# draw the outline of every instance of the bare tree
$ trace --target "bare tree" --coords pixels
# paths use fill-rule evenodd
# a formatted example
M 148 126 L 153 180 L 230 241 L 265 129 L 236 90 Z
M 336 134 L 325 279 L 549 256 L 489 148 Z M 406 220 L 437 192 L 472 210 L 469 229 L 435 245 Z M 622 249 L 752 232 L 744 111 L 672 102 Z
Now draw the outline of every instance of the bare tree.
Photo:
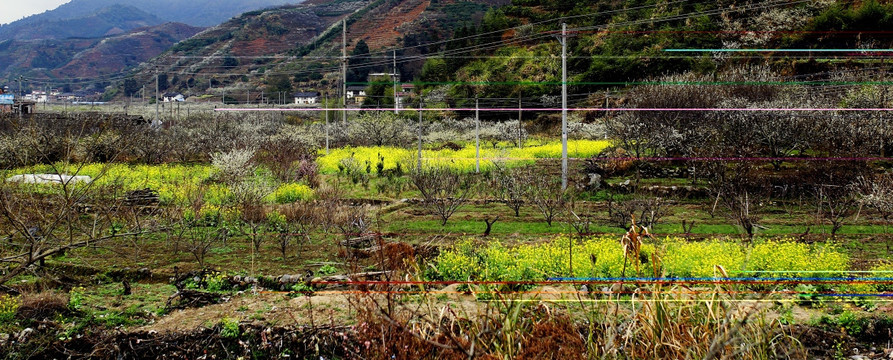
M 333 209 L 329 209 L 333 214 L 333 224 L 347 240 L 354 237 L 360 237 L 368 234 L 373 222 L 370 216 L 370 210 L 368 206 L 360 206 L 340 205 Z
M 317 155 L 315 148 L 308 143 L 306 136 L 293 126 L 287 126 L 263 143 L 255 155 L 258 162 L 266 166 L 278 180 L 285 182 L 296 182 L 304 180 L 312 186 L 318 185 L 318 166 L 315 161 Z
M 0 226 L 9 236 L 1 247 L 3 256 L 0 261 L 4 266 L 3 273 L 0 277 L 0 285 L 30 269 L 33 264 L 42 264 L 47 258 L 91 245 L 100 245 L 116 239 L 123 239 L 141 235 L 156 230 L 145 225 L 138 226 L 124 222 L 132 219 L 119 213 L 121 199 L 114 197 L 115 191 L 109 188 L 101 189 L 97 185 L 66 183 L 58 185 L 47 194 L 37 194 L 32 186 L 4 182 L 0 184 Z
M 516 217 L 520 217 L 520 208 L 523 206 L 527 184 L 531 179 L 530 172 L 520 169 L 510 169 L 498 164 L 494 164 L 495 169 L 491 172 L 494 184 L 493 188 L 497 190 L 498 199 L 507 206 L 512 209 Z
M 549 226 L 551 226 L 554 219 L 564 208 L 569 198 L 568 193 L 561 188 L 561 182 L 559 177 L 555 176 L 549 176 L 546 174 L 536 174 L 539 176 L 533 176 L 527 188 L 526 195 L 526 200 L 532 203 L 540 212 Z
M 263 241 L 265 238 L 260 230 L 266 225 L 268 211 L 263 204 L 263 199 L 271 192 L 271 188 L 265 184 L 246 180 L 232 184 L 232 190 L 236 204 L 239 209 L 239 231 L 251 241 L 254 251 L 259 253 Z
M 295 236 L 292 225 L 285 217 L 285 216 L 278 211 L 273 211 L 267 214 L 267 227 L 270 233 L 275 236 L 281 255 L 283 261 L 287 260 L 287 253 L 292 240 Z
M 586 235 L 591 234 L 591 227 L 595 218 L 594 213 L 585 207 L 585 204 L 581 201 L 576 201 L 576 196 L 571 195 L 566 205 L 564 217 L 564 221 L 573 229 L 577 236 L 577 240 L 582 241 Z M 574 277 L 573 266 L 573 257 L 574 243 L 575 239 L 569 239 L 568 247 L 569 259 L 569 276 Z
M 377 146 L 381 146 L 388 145 L 397 146 L 405 144 L 413 138 L 412 128 L 407 121 L 394 114 L 387 112 L 372 112 L 363 114 L 351 123 L 349 131 L 353 144 L 369 144 Z
M 240 217 L 239 228 L 242 234 L 246 236 L 250 241 L 253 247 L 254 252 L 258 253 L 261 249 L 263 241 L 266 237 L 261 230 L 266 226 L 268 211 L 263 205 L 256 204 L 243 204 L 240 208 Z
M 887 227 L 893 214 L 893 176 L 889 172 L 875 177 L 860 177 L 856 186 L 859 204 L 875 209 L 880 215 L 884 222 L 883 226 L 885 237 L 885 241 L 888 254 L 891 250 L 891 243 L 890 238 L 886 236 L 887 232 Z
M 721 205 L 727 218 L 731 219 L 739 226 L 749 239 L 753 239 L 760 219 L 759 210 L 764 204 L 769 193 L 765 180 L 758 175 L 754 164 L 743 162 L 729 164 L 721 163 L 705 164 L 704 169 L 708 175 L 708 190 L 716 200 L 712 206 Z
M 651 197 L 639 195 L 635 198 L 629 199 L 621 199 L 612 194 L 608 198 L 607 204 L 608 208 L 608 217 L 611 224 L 623 229 L 629 229 L 633 222 L 639 225 L 653 230 L 653 226 L 657 224 L 666 213 L 666 202 L 661 197 Z
M 863 161 L 811 161 L 804 170 L 806 175 L 807 187 L 812 198 L 817 220 L 821 222 L 828 222 L 831 226 L 831 236 L 834 237 L 849 217 L 855 214 L 859 200 L 857 184 L 858 179 L 862 178 L 872 170 L 867 163 Z
M 188 240 L 187 244 L 189 252 L 191 253 L 200 267 L 205 268 L 207 264 L 206 261 L 207 255 L 216 243 L 222 240 L 222 237 L 226 236 L 226 230 L 223 228 L 218 228 L 204 224 L 200 222 L 195 222 L 190 225 L 184 233 Z
M 225 243 L 229 236 L 229 229 L 224 222 L 221 212 L 203 212 L 205 190 L 202 186 L 187 192 L 187 197 L 185 203 L 181 204 L 183 208 L 165 213 L 170 217 L 165 220 L 170 224 L 171 234 L 175 234 L 178 242 L 183 239 L 187 250 L 193 257 L 201 268 L 205 268 L 207 255 L 216 244 Z
M 311 239 L 311 235 L 317 228 L 320 225 L 321 219 L 320 213 L 324 212 L 323 208 L 317 206 L 313 203 L 294 203 L 283 207 L 280 211 L 284 217 L 288 226 L 289 232 L 299 239 L 299 244 L 305 244 L 309 243 Z M 283 248 L 283 258 L 285 252 Z
M 816 210 L 816 215 L 819 220 L 828 221 L 831 225 L 831 236 L 833 238 L 843 225 L 847 218 L 851 216 L 855 213 L 855 205 L 859 202 L 852 185 L 817 185 L 814 191 Z
M 662 111 L 660 112 L 624 112 L 612 118 L 607 127 L 608 134 L 617 141 L 617 146 L 624 149 L 631 156 L 638 159 L 650 154 L 689 155 L 693 148 L 710 142 L 717 137 L 715 133 L 721 127 L 711 126 L 703 126 L 709 123 L 711 114 L 686 111 Z M 714 80 L 693 74 L 663 76 L 659 81 L 681 83 L 673 86 L 651 85 L 637 87 L 628 97 L 631 101 L 630 107 L 647 108 L 684 108 L 715 107 L 722 98 L 722 94 L 718 92 L 712 87 L 683 83 Z
M 441 225 L 445 225 L 450 217 L 466 202 L 474 187 L 470 175 L 454 171 L 446 167 L 433 167 L 424 169 L 414 169 L 410 174 L 411 181 L 420 193 L 424 206 L 439 217 L 441 221 Z
M 104 185 L 102 180 L 108 173 L 109 165 L 105 166 L 87 182 L 79 178 L 86 164 L 99 160 L 113 161 L 119 157 L 122 150 L 128 147 L 124 136 L 113 137 L 97 151 L 83 151 L 82 144 L 100 124 L 94 127 L 87 120 L 79 124 L 63 121 L 59 123 L 49 122 L 35 125 L 27 130 L 12 124 L 13 128 L 23 131 L 22 135 L 32 135 L 18 139 L 24 150 L 31 153 L 28 158 L 19 160 L 47 163 L 55 175 L 50 176 L 51 183 L 43 185 L 40 192 L 33 184 L 22 184 L 3 180 L 7 176 L 0 176 L 0 233 L 8 234 L 8 238 L 0 247 L 0 263 L 2 267 L 0 285 L 25 272 L 30 271 L 35 264 L 42 264 L 50 257 L 87 246 L 104 244 L 113 240 L 129 238 L 157 230 L 157 224 L 150 222 L 132 223 L 133 216 L 126 216 L 120 187 L 113 185 Z

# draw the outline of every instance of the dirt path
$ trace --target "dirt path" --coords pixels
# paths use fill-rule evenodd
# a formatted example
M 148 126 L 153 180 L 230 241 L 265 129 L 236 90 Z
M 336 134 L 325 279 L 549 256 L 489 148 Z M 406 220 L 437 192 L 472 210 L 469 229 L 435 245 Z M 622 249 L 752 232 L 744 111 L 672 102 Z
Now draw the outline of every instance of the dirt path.
M 248 292 L 235 296 L 226 302 L 199 308 L 176 310 L 152 324 L 135 329 L 139 331 L 150 331 L 167 332 L 193 330 L 197 328 L 214 326 L 226 317 L 243 322 L 260 322 L 275 326 L 298 325 L 311 325 L 311 319 L 314 324 L 328 323 L 347 324 L 351 323 L 351 313 L 355 313 L 349 306 L 349 298 L 345 295 L 323 295 L 308 297 L 302 296 L 290 297 L 286 294 L 275 292 L 259 292 L 255 294 Z

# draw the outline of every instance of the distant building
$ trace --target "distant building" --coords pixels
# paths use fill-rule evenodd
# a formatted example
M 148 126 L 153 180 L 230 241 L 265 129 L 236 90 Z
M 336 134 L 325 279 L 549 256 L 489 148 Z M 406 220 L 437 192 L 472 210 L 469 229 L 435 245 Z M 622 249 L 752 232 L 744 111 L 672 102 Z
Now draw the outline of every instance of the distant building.
M 33 91 L 29 94 L 25 94 L 24 100 L 33 101 L 38 103 L 42 103 L 47 102 L 48 98 L 47 93 L 44 91 Z
M 34 113 L 36 107 L 36 103 L 32 101 L 24 101 L 16 100 L 12 108 L 14 113 L 21 115 L 29 115 Z
M 348 86 L 346 96 L 347 94 L 347 99 L 353 99 L 357 103 L 362 103 L 365 99 L 367 95 L 365 89 L 365 87 L 361 86 Z
M 56 95 L 56 100 L 58 101 L 69 102 L 78 101 L 80 100 L 76 94 L 72 93 L 61 93 Z
M 310 105 L 317 104 L 319 101 L 320 92 L 298 92 L 293 95 L 294 97 L 294 104 L 301 105 Z
M 163 96 L 163 102 L 183 102 L 186 100 L 185 96 L 179 93 L 165 93 Z
M 412 93 L 404 91 L 400 91 L 402 92 L 398 92 L 395 98 L 397 107 L 398 109 L 402 109 L 405 108 L 405 105 L 412 96 Z

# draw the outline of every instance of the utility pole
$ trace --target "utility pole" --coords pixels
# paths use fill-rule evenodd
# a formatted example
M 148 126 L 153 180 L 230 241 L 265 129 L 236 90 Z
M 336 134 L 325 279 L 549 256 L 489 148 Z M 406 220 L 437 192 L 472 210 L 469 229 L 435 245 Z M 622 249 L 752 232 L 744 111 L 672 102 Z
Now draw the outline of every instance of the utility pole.
M 342 94 L 344 107 L 344 111 L 342 111 L 342 121 L 344 125 L 346 125 L 347 111 L 346 112 L 347 104 L 347 77 L 347 69 L 348 63 L 346 49 L 347 40 L 346 33 L 347 26 L 345 17 L 342 23 L 342 77 L 343 81 L 342 86 Z
M 566 190 L 568 183 L 568 149 L 567 140 L 568 136 L 567 129 L 567 24 L 562 22 L 562 39 L 561 43 L 562 47 L 562 127 L 561 131 L 562 151 L 562 190 Z
M 393 81 L 394 103 L 394 113 L 398 115 L 398 101 L 397 84 L 398 80 L 397 76 L 396 57 L 396 50 L 394 50 L 393 53 L 393 77 L 394 83 Z
M 606 140 L 608 139 L 608 135 L 609 115 L 607 111 L 605 113 L 605 130 L 604 139 Z M 608 109 L 609 107 L 610 90 L 606 90 L 605 109 Z
M 155 73 L 156 71 L 156 94 L 155 98 L 156 106 L 156 113 L 155 122 L 156 124 L 160 124 L 159 110 L 159 91 L 160 91 L 158 67 L 156 66 Z
M 422 116 L 423 100 L 420 92 L 419 107 L 418 138 L 418 166 L 417 170 L 420 171 L 422 170 L 422 124 L 423 118 Z
M 519 149 L 523 149 L 523 140 L 522 133 L 523 129 L 522 120 L 522 103 L 521 90 L 519 90 L 518 105 L 518 117 L 519 115 L 518 124 L 518 145 Z
M 475 172 L 478 173 L 480 172 L 480 131 L 479 108 L 479 101 L 477 97 L 475 99 L 475 134 L 476 156 L 476 163 Z
M 327 155 L 329 152 L 329 114 L 328 109 L 329 105 L 328 100 L 328 92 L 326 92 L 325 95 L 325 110 L 326 108 L 325 115 L 325 151 Z

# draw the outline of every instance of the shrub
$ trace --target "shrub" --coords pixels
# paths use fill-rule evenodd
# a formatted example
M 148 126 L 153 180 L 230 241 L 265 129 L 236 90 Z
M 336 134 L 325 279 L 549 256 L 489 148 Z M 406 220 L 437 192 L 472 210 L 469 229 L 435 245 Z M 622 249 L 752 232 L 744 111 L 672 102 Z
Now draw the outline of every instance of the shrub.
M 212 163 L 220 172 L 221 180 L 227 183 L 232 183 L 240 180 L 253 173 L 254 167 L 250 165 L 251 159 L 254 155 L 254 150 L 244 149 L 236 149 L 226 153 L 216 153 L 212 155 Z
M 20 306 L 20 299 L 17 297 L 4 294 L 0 296 L 0 324 L 8 323 L 14 319 L 17 312 Z
M 221 320 L 220 325 L 220 335 L 222 338 L 233 339 L 238 338 L 241 334 L 240 330 L 239 321 L 236 319 L 226 317 Z
M 326 264 L 319 268 L 318 273 L 320 275 L 324 276 L 331 275 L 337 273 L 338 269 L 332 265 L 330 264 Z
M 225 291 L 230 290 L 230 286 L 229 276 L 221 272 L 212 271 L 203 275 L 202 279 L 199 281 L 204 284 L 206 289 L 211 292 L 221 292 Z
M 90 161 L 105 162 L 114 161 L 122 151 L 123 143 L 121 135 L 114 132 L 106 132 L 102 133 L 98 133 L 88 137 L 82 138 L 79 144 L 81 154 L 81 158 Z
M 273 191 L 271 184 L 253 179 L 246 179 L 246 180 L 235 183 L 231 185 L 231 189 L 235 202 L 240 205 L 257 205 L 268 199 Z
M 83 303 L 86 289 L 82 287 L 75 287 L 70 291 L 69 296 L 68 306 L 70 310 L 76 311 L 80 311 L 83 306 Z
M 290 289 L 291 289 L 292 292 L 301 293 L 310 296 L 314 291 L 313 287 L 310 286 L 304 283 L 297 283 L 299 284 L 292 285 Z
M 281 204 L 293 203 L 299 201 L 311 199 L 313 196 L 313 191 L 308 185 L 293 183 L 288 183 L 280 186 L 272 193 L 266 197 L 266 201 Z

